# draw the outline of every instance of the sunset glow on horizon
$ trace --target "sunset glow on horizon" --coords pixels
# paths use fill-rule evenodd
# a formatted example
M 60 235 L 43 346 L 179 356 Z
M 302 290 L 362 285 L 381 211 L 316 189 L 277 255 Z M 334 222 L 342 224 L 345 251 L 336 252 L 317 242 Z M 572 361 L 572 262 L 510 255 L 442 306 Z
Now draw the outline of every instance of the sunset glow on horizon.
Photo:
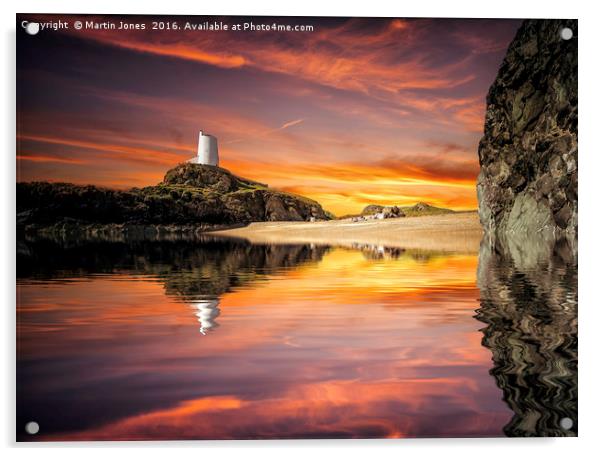
M 181 17 L 162 18 L 167 21 L 219 21 L 229 24 L 251 20 L 255 22 L 313 25 L 313 32 L 151 31 L 152 16 L 136 18 L 149 24 L 146 30 L 71 30 L 47 31 L 17 40 L 17 180 L 63 182 L 97 185 L 123 189 L 159 183 L 167 170 L 195 155 L 199 129 L 219 138 L 220 165 L 238 175 L 265 183 L 270 187 L 310 197 L 336 215 L 356 213 L 369 204 L 410 205 L 420 201 L 459 210 L 476 209 L 477 145 L 482 134 L 486 95 L 520 20 L 306 18 Z

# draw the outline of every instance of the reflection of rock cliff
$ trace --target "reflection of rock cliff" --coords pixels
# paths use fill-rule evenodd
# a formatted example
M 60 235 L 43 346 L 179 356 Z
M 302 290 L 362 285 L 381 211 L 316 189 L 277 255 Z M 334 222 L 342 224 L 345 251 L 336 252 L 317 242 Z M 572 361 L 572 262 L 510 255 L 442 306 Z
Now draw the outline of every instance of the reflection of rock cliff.
M 485 229 L 503 235 L 544 237 L 551 240 L 560 233 L 572 236 L 576 234 L 577 218 L 577 20 L 527 20 L 519 30 L 509 49 L 496 79 L 488 92 L 485 132 L 479 146 L 480 173 L 477 186 L 480 218 Z M 563 27 L 571 28 L 575 36 L 569 40 L 563 40 L 559 34 Z
M 199 323 L 201 334 L 205 334 L 219 326 L 216 318 L 220 315 L 219 302 L 220 296 L 233 288 L 263 280 L 266 275 L 281 273 L 300 264 L 320 261 L 330 247 L 324 246 L 296 245 L 252 245 L 246 242 L 224 241 L 201 238 L 182 241 L 90 242 L 84 239 L 80 243 L 72 237 L 67 244 L 58 239 L 32 239 L 19 241 L 17 247 L 17 276 L 40 279 L 57 278 L 69 279 L 95 273 L 113 273 L 117 271 L 126 271 L 156 277 L 163 282 L 167 294 L 176 297 L 191 307 Z
M 126 231 L 138 225 L 172 225 L 197 230 L 207 229 L 217 225 L 243 224 L 255 221 L 305 221 L 329 218 L 318 203 L 303 197 L 273 190 L 262 184 L 235 176 L 226 169 L 206 165 L 182 164 L 168 171 L 163 182 L 155 186 L 121 191 L 89 186 L 42 182 L 17 184 L 17 225 L 31 231 L 52 225 L 55 232 L 102 230 L 102 226 L 111 225 L 118 231 Z
M 39 278 L 69 278 L 83 276 L 92 272 L 112 273 L 116 271 L 128 271 L 157 277 L 163 281 L 168 294 L 180 296 L 184 298 L 218 296 L 237 286 L 260 280 L 267 274 L 273 274 L 301 264 L 319 261 L 330 248 L 326 246 L 294 245 L 255 245 L 242 241 L 236 242 L 202 238 L 165 242 L 89 242 L 75 243 L 72 239 L 66 244 L 57 239 L 41 239 L 30 238 L 18 242 L 17 253 L 17 276 Z
M 503 250 L 492 248 L 484 242 L 479 259 L 478 283 L 481 294 L 481 304 L 477 318 L 487 325 L 483 330 L 483 345 L 492 351 L 494 366 L 491 372 L 503 394 L 504 399 L 515 414 L 504 430 L 509 436 L 568 436 L 577 434 L 577 270 L 575 262 L 569 257 L 571 250 L 561 242 L 544 258 L 544 254 L 539 255 L 540 263 L 531 268 L 520 268 Z M 560 422 L 563 418 L 569 418 L 575 423 L 571 429 L 563 429 Z

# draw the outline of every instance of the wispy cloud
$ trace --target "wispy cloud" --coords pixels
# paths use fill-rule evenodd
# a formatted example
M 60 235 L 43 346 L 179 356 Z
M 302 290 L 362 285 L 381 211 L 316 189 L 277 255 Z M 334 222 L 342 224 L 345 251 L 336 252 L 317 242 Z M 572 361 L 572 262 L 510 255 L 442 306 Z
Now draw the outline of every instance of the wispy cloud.
M 283 124 L 278 130 L 283 130 L 292 127 L 301 123 L 304 122 L 305 119 L 298 119 L 296 120 L 290 121 Z
M 15 157 L 19 161 L 26 161 L 42 163 L 57 163 L 78 165 L 88 163 L 87 161 L 73 158 L 66 158 L 57 156 L 32 154 L 30 155 L 24 154 L 20 154 Z
M 445 34 L 436 21 L 428 20 L 413 21 L 400 19 L 382 20 L 370 29 L 362 19 L 352 19 L 333 25 L 326 26 L 316 19 L 314 33 L 289 34 L 274 40 L 274 35 L 246 35 L 243 40 L 238 32 L 203 33 L 182 31 L 177 34 L 165 35 L 151 30 L 141 31 L 122 31 L 118 34 L 110 30 L 87 30 L 85 36 L 77 32 L 77 36 L 133 51 L 197 62 L 222 68 L 234 69 L 251 68 L 261 71 L 283 74 L 316 84 L 365 94 L 378 99 L 394 101 L 402 105 L 410 103 L 419 108 L 411 92 L 417 90 L 449 90 L 471 83 L 478 78 L 478 68 L 471 65 L 480 55 L 503 52 L 504 46 L 499 38 L 500 33 L 492 27 L 491 36 L 484 37 L 480 27 L 478 37 L 464 26 L 459 31 L 451 27 Z M 448 53 L 456 58 L 434 60 L 429 56 Z

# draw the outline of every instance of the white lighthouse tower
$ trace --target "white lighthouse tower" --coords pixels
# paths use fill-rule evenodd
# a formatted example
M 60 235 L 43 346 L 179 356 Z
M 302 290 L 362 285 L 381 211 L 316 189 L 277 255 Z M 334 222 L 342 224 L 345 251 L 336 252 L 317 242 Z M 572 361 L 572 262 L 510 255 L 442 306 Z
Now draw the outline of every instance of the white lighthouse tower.
M 197 156 L 187 161 L 190 163 L 215 166 L 219 165 L 217 138 L 211 135 L 205 134 L 201 130 L 199 133 L 198 147 Z

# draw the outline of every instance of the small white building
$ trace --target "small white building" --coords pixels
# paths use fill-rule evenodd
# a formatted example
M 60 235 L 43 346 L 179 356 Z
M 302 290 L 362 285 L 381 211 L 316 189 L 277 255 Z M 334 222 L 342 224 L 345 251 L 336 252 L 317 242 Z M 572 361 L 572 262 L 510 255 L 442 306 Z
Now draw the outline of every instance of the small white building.
M 219 160 L 218 151 L 217 138 L 211 135 L 205 134 L 201 130 L 199 133 L 197 156 L 189 160 L 188 163 L 208 165 L 215 166 L 219 166 Z

